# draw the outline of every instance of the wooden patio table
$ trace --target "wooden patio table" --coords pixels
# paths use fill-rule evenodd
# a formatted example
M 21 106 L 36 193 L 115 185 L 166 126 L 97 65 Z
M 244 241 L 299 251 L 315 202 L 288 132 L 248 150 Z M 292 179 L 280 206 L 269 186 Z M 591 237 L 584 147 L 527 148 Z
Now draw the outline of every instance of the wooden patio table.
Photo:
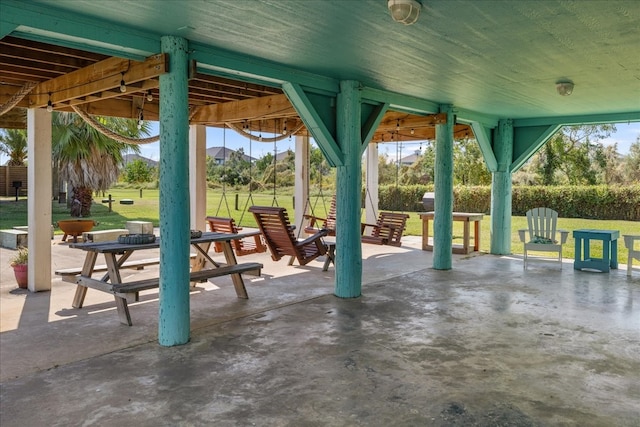
M 152 278 L 123 283 L 120 272 L 122 268 L 130 268 L 139 265 L 148 265 L 152 263 L 148 260 L 125 262 L 134 252 L 160 248 L 160 241 L 157 237 L 154 243 L 135 244 L 112 242 L 70 244 L 69 247 L 85 251 L 86 255 L 83 266 L 80 270 L 74 269 L 59 270 L 55 273 L 62 276 L 64 281 L 76 283 L 77 287 L 72 306 L 76 308 L 81 308 L 88 288 L 96 289 L 114 295 L 118 313 L 121 323 L 132 326 L 127 300 L 137 300 L 138 291 L 159 287 L 159 277 Z M 231 243 L 233 239 L 260 234 L 259 230 L 248 230 L 236 234 L 213 232 L 205 232 L 199 237 L 191 239 L 190 243 L 196 250 L 196 256 L 191 268 L 190 277 L 191 282 L 203 281 L 213 277 L 231 275 L 238 298 L 249 298 L 240 273 L 248 273 L 259 274 L 263 265 L 255 262 L 238 264 Z M 227 264 L 221 264 L 214 261 L 208 254 L 211 244 L 216 242 L 221 243 Z M 99 254 L 103 254 L 106 264 L 106 269 L 96 268 L 96 261 Z M 106 274 L 101 279 L 93 278 L 93 273 L 106 270 Z M 213 267 L 204 269 L 208 260 Z M 155 263 L 160 262 L 157 258 Z
M 480 213 L 471 213 L 453 212 L 453 221 L 460 221 L 464 223 L 463 240 L 463 245 L 453 245 L 452 252 L 456 254 L 468 254 L 472 251 L 479 251 L 480 243 L 480 225 L 483 218 L 484 214 Z M 419 214 L 422 220 L 422 250 L 432 251 L 434 246 L 429 243 L 429 221 L 434 219 L 435 212 L 432 211 Z M 470 246 L 470 223 L 474 223 L 474 243 L 473 247 Z

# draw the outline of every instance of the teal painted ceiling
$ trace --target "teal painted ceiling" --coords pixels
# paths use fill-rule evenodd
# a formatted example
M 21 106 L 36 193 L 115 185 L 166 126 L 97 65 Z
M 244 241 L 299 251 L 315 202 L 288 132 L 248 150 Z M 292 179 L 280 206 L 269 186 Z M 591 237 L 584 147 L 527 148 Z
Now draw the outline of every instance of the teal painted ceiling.
M 24 8 L 24 14 L 13 11 L 10 18 L 1 18 L 17 26 L 17 33 L 54 40 L 72 40 L 77 46 L 98 46 L 110 37 L 109 49 L 126 53 L 152 53 L 161 35 L 178 35 L 189 39 L 196 50 L 201 47 L 242 59 L 259 76 L 268 64 L 274 78 L 281 69 L 283 81 L 293 73 L 317 75 L 339 80 L 356 80 L 369 87 L 411 96 L 494 117 L 520 119 L 630 113 L 640 121 L 640 1 L 592 0 L 498 1 L 422 0 L 423 8 L 417 23 L 410 26 L 395 23 L 388 14 L 386 0 L 207 0 L 173 1 L 169 0 L 101 1 L 90 0 L 22 1 L 0 0 L 0 7 Z M 562 79 L 571 79 L 575 84 L 573 95 L 562 97 L 556 93 L 555 82 Z M 98 27 L 77 25 L 100 20 Z

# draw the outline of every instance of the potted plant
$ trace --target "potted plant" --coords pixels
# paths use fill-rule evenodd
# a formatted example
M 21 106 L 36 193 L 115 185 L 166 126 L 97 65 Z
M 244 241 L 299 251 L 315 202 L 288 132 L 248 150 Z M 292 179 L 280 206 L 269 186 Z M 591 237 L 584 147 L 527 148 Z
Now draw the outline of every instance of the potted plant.
M 28 282 L 28 249 L 25 247 L 20 247 L 14 257 L 11 258 L 10 264 L 13 268 L 15 277 L 19 287 L 25 289 L 27 288 Z

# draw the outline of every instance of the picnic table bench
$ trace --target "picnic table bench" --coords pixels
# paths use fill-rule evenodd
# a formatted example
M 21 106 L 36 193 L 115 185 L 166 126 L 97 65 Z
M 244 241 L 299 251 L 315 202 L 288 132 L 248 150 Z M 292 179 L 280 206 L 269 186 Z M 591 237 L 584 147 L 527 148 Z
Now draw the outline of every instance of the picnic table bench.
M 114 295 L 119 318 L 121 323 L 131 326 L 132 323 L 127 301 L 136 300 L 140 291 L 159 287 L 160 277 L 149 278 L 125 282 L 121 279 L 120 270 L 126 268 L 141 268 L 147 265 L 160 263 L 158 258 L 133 261 L 127 261 L 133 252 L 141 250 L 158 249 L 160 245 L 158 238 L 155 242 L 138 244 L 111 242 L 70 244 L 71 248 L 85 250 L 86 256 L 82 268 L 62 269 L 55 272 L 61 275 L 64 281 L 73 283 L 77 285 L 73 303 L 73 308 L 81 308 L 88 289 L 95 289 Z M 191 244 L 196 250 L 189 277 L 190 282 L 200 282 L 212 278 L 227 275 L 231 276 L 238 298 L 248 299 L 241 273 L 260 274 L 263 265 L 255 262 L 238 264 L 231 246 L 231 240 L 238 238 L 238 234 L 220 233 L 202 233 L 202 235 L 191 239 Z M 208 252 L 212 242 L 222 243 L 226 264 L 219 263 L 210 258 Z M 106 264 L 96 266 L 96 261 L 99 254 L 103 254 Z M 91 277 L 97 271 L 107 271 L 101 279 Z M 213 268 L 204 268 L 208 261 L 212 264 Z M 248 235 L 256 231 L 244 233 Z

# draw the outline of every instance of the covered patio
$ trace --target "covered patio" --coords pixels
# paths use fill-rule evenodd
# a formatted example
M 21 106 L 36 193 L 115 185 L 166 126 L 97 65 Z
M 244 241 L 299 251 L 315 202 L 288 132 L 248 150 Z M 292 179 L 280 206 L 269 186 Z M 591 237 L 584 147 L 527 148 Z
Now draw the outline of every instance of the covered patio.
M 521 258 L 477 253 L 471 256 L 454 255 L 455 268 L 446 272 L 422 267 L 432 256 L 420 249 L 420 237 L 409 237 L 398 247 L 367 245 L 363 247 L 363 297 L 353 301 L 333 297 L 334 268 L 321 272 L 322 259 L 303 267 L 284 267 L 262 254 L 248 256 L 266 265 L 261 279 L 246 279 L 250 300 L 237 300 L 229 278 L 199 284 L 191 295 L 192 336 L 190 345 L 167 348 L 156 345 L 158 292 L 150 292 L 131 308 L 135 323 L 131 328 L 118 323 L 112 297 L 90 289 L 84 309 L 71 309 L 74 286 L 56 279 L 51 293 L 36 293 L 14 290 L 8 272 L 2 269 L 0 372 L 3 427 L 16 426 L 125 425 L 135 421 L 142 425 L 243 425 L 496 426 L 566 425 L 571 426 L 637 426 L 640 373 L 640 290 L 638 277 L 627 278 L 624 268 L 603 275 L 573 270 L 568 259 L 562 271 L 552 264 L 537 264 L 523 271 Z M 76 264 L 74 250 L 61 243 L 52 246 L 58 268 Z M 152 269 L 130 273 L 139 276 L 153 274 Z
M 14 292 L 9 269 L 2 269 L 1 425 L 17 425 L 332 425 L 552 425 L 637 426 L 640 415 L 640 326 L 638 277 L 627 277 L 623 268 L 602 274 L 546 267 L 522 268 L 522 260 L 511 256 L 511 177 L 561 125 L 640 121 L 640 55 L 640 3 L 636 1 L 422 1 L 419 21 L 407 27 L 391 20 L 385 0 L 333 1 L 96 2 L 89 0 L 29 1 L 0 0 L 0 105 L 16 102 L 0 119 L 0 127 L 26 127 L 29 144 L 29 230 L 29 292 Z M 51 110 L 70 111 L 78 109 L 94 114 L 160 121 L 160 293 L 146 295 L 133 309 L 141 326 L 119 326 L 108 294 L 79 310 L 71 309 L 72 285 L 56 281 L 51 273 L 77 254 L 51 243 Z M 297 169 L 306 180 L 305 145 L 312 136 L 337 174 L 336 265 L 323 274 L 319 265 L 292 267 L 265 262 L 264 278 L 247 283 L 250 300 L 238 300 L 224 279 L 203 283 L 192 296 L 189 291 L 189 229 L 199 228 L 205 216 L 204 126 L 228 126 L 264 132 L 289 133 L 296 137 Z M 421 251 L 419 239 L 404 239 L 401 248 L 360 245 L 360 225 L 363 158 L 365 151 L 367 180 L 376 181 L 377 144 L 381 140 L 427 137 L 436 140 L 434 253 Z M 492 176 L 491 254 L 457 255 L 451 254 L 453 139 L 458 132 L 473 132 Z M 300 224 L 305 188 L 296 193 L 296 223 Z M 376 208 L 375 193 L 366 212 Z

